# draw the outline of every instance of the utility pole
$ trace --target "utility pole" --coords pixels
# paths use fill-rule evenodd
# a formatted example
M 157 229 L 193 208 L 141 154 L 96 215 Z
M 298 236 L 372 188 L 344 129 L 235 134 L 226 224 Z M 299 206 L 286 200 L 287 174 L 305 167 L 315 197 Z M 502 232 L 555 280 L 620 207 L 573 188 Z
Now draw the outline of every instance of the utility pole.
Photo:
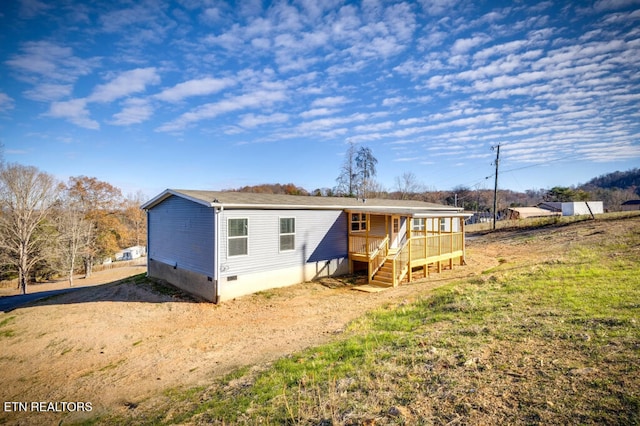
M 497 199 L 498 181 L 499 161 L 500 147 L 499 143 L 496 148 L 497 153 L 495 163 L 495 181 L 494 188 L 493 211 L 493 230 L 497 229 L 496 228 L 497 216 Z

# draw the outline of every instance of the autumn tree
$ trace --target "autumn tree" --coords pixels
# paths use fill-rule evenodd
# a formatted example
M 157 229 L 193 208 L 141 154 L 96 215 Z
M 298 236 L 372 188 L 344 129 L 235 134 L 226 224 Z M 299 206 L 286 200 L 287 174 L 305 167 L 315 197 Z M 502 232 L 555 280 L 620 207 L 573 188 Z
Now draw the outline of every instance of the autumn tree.
M 58 187 L 52 175 L 39 171 L 36 167 L 13 164 L 0 169 L 0 246 L 2 250 L 3 262 L 16 268 L 22 293 L 26 294 L 29 277 L 33 267 L 47 257 L 48 253 L 47 246 L 51 241 L 49 232 L 44 228 L 49 225 L 47 221 L 58 195 Z
M 84 237 L 82 255 L 86 278 L 91 275 L 93 265 L 96 259 L 107 257 L 112 255 L 120 249 L 119 243 L 125 231 L 117 213 L 121 203 L 121 190 L 106 182 L 100 181 L 93 177 L 79 176 L 70 178 L 66 187 L 66 191 L 70 201 L 78 206 L 88 224 Z
M 126 228 L 126 246 L 133 246 L 146 245 L 146 232 L 147 228 L 146 223 L 146 213 L 139 207 L 146 201 L 146 197 L 140 190 L 137 193 L 128 195 L 124 201 L 122 207 L 122 216 L 124 224 Z

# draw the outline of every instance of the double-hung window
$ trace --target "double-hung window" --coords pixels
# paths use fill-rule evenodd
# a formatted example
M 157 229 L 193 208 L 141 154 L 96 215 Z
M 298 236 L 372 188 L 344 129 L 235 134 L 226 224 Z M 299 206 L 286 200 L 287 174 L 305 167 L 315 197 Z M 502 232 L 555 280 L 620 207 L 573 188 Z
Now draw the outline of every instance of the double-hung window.
M 248 218 L 235 218 L 233 219 L 228 219 L 228 256 L 239 256 L 248 254 Z
M 280 218 L 280 242 L 279 251 L 288 251 L 295 250 L 295 218 Z

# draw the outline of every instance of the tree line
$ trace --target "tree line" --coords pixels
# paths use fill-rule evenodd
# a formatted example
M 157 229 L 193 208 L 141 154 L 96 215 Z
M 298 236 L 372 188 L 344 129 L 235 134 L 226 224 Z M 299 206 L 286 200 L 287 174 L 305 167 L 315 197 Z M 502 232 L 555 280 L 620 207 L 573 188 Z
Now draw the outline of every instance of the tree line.
M 376 181 L 376 166 L 378 162 L 370 148 L 350 143 L 334 187 L 319 188 L 309 191 L 292 183 L 284 184 L 264 184 L 239 188 L 233 191 L 297 195 L 330 196 L 416 200 L 459 207 L 476 212 L 490 212 L 493 207 L 493 190 L 459 186 L 447 191 L 432 189 L 420 181 L 414 173 L 406 172 L 395 178 L 393 187 L 388 189 Z M 566 202 L 571 201 L 602 201 L 607 211 L 619 211 L 622 203 L 628 200 L 640 198 L 640 169 L 635 168 L 625 172 L 618 171 L 595 178 L 585 184 L 571 187 L 556 186 L 550 189 L 531 189 L 521 192 L 505 189 L 498 190 L 498 202 L 499 210 L 515 207 L 535 206 L 541 202 L 550 201 Z
M 67 182 L 59 182 L 53 176 L 34 167 L 17 164 L 0 164 L 0 249 L 1 279 L 18 279 L 18 285 L 23 294 L 27 292 L 28 284 L 39 279 L 50 279 L 56 277 L 66 277 L 72 286 L 74 274 L 84 272 L 86 277 L 90 276 L 94 265 L 114 256 L 121 249 L 136 245 L 146 245 L 146 216 L 139 206 L 144 202 L 145 196 L 141 193 L 123 197 L 120 189 L 93 177 L 79 176 L 69 178 Z

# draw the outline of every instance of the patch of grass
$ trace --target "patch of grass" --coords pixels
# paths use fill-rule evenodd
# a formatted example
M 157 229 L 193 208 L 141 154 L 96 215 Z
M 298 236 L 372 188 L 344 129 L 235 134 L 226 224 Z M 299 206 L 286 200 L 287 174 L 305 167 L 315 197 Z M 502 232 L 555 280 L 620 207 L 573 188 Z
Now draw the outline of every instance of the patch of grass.
M 97 371 L 102 372 L 111 370 L 116 368 L 121 365 L 126 361 L 125 359 L 121 359 L 116 362 L 113 362 L 106 365 L 97 370 Z
M 10 317 L 5 318 L 1 321 L 0 322 L 0 328 L 5 326 L 11 323 L 16 317 L 17 316 L 8 316 Z
M 16 317 L 14 316 L 10 316 L 5 318 L 0 321 L 0 338 L 4 337 L 6 338 L 15 336 L 15 330 L 4 328 L 9 325 L 14 321 Z
M 142 418 L 110 418 L 118 423 L 179 424 L 374 424 L 502 424 L 525 423 L 560 424 L 640 424 L 640 326 L 640 264 L 638 260 L 637 228 L 614 243 L 598 245 L 579 245 L 563 255 L 562 262 L 548 262 L 505 270 L 496 267 L 491 273 L 438 288 L 431 296 L 412 303 L 383 307 L 352 322 L 339 340 L 285 357 L 264 368 L 242 368 L 206 387 L 168 391 L 166 405 Z

